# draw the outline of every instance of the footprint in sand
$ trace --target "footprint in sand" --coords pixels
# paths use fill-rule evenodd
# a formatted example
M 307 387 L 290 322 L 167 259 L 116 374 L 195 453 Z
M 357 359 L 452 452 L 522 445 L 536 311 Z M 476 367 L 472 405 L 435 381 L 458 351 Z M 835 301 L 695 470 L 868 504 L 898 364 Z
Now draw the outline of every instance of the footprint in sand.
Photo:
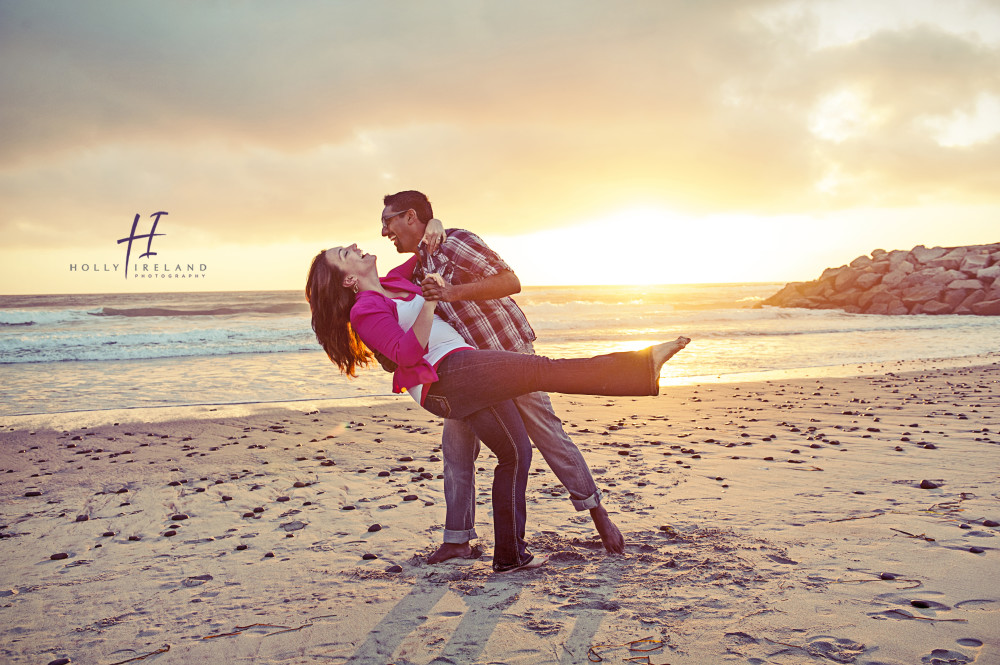
M 922 618 L 934 620 L 951 620 L 936 618 L 940 614 L 946 614 L 962 605 L 958 603 L 954 608 L 945 604 L 931 599 L 931 597 L 944 597 L 941 592 L 923 590 L 921 592 L 908 595 L 893 593 L 875 595 L 875 600 L 892 605 L 898 605 L 898 608 L 868 614 L 874 618 L 915 619 Z
M 928 665 L 964 665 L 976 662 L 976 655 L 971 655 L 955 650 L 954 649 L 933 649 L 929 654 L 922 656 L 920 663 Z M 957 641 L 960 643 L 967 641 L 977 643 L 978 647 L 983 644 L 979 640 L 969 639 Z
M 854 663 L 856 659 L 866 651 L 866 646 L 848 639 L 825 635 L 810 637 L 804 648 L 811 656 L 818 656 L 839 663 Z
M 994 599 L 972 599 L 956 603 L 955 607 L 958 609 L 978 611 L 995 611 L 1000 610 L 1000 603 Z

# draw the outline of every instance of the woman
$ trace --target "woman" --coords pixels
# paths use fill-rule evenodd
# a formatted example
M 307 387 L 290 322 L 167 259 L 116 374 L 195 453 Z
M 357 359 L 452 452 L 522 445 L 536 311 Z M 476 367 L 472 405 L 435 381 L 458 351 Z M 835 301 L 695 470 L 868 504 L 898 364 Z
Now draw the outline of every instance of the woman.
M 493 566 L 497 572 L 532 567 L 545 562 L 528 552 L 524 539 L 526 515 L 525 492 L 531 457 L 531 446 L 512 397 L 536 391 L 605 395 L 657 395 L 660 367 L 690 341 L 684 337 L 637 352 L 617 353 L 591 358 L 554 360 L 540 356 L 471 348 L 452 327 L 433 314 L 437 303 L 420 296 L 420 289 L 395 270 L 386 279 L 379 279 L 375 256 L 361 252 L 355 245 L 321 251 L 312 262 L 305 292 L 311 308 L 313 329 L 328 356 L 347 376 L 356 376 L 356 368 L 370 364 L 374 351 L 394 362 L 393 391 L 406 391 L 427 410 L 441 417 L 464 419 L 498 458 L 493 487 L 495 546 Z

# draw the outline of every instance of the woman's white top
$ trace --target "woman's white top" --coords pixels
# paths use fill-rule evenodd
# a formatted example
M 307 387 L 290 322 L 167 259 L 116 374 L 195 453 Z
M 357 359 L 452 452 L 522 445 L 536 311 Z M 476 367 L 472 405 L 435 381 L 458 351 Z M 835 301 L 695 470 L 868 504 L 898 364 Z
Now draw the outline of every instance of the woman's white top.
M 424 357 L 431 366 L 435 367 L 445 356 L 454 351 L 463 348 L 472 348 L 453 327 L 435 314 L 433 319 L 426 352 Z M 424 304 L 425 300 L 422 296 L 414 294 L 410 300 L 394 299 L 399 324 L 403 331 L 409 331 L 413 325 Z M 418 385 L 406 390 L 418 403 L 422 403 L 424 385 Z

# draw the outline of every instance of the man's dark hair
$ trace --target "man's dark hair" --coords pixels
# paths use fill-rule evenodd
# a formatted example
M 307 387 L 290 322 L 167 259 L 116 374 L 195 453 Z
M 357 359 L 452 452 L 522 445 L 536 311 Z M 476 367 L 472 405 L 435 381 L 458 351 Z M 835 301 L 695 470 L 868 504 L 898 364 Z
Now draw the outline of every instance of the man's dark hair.
M 423 193 L 413 190 L 408 190 L 384 196 L 383 205 L 391 207 L 394 210 L 400 212 L 412 208 L 415 212 L 419 221 L 426 224 L 434 217 L 431 204 L 427 197 Z

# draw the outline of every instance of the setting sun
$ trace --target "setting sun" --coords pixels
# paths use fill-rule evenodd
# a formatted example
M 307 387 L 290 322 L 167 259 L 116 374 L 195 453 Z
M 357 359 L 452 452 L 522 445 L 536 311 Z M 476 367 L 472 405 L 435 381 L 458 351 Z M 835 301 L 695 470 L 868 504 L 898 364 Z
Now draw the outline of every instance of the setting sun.
M 683 216 L 656 208 L 633 208 L 598 219 L 583 221 L 573 226 L 514 236 L 493 236 L 493 243 L 498 251 L 515 268 L 524 283 L 552 285 L 591 284 L 650 284 L 689 283 L 705 281 L 704 258 L 695 248 L 706 246 L 701 231 Z M 727 264 L 731 264 L 733 257 L 726 257 Z

